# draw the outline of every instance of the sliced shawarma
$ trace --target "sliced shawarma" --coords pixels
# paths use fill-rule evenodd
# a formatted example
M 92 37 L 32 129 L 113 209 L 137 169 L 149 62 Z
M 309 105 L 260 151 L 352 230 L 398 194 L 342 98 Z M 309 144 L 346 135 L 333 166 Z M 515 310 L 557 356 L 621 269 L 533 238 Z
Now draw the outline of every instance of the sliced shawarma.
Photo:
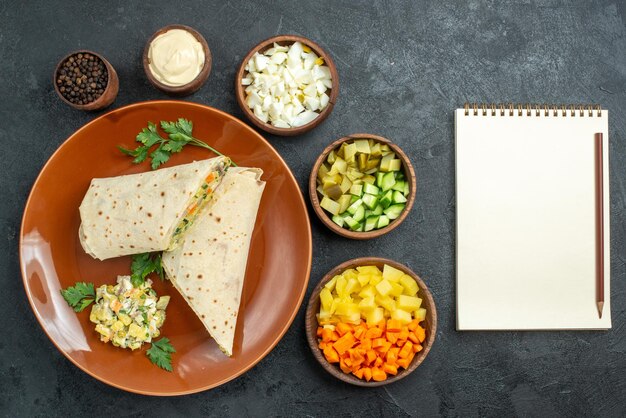
M 219 189 L 215 192 L 212 202 L 204 208 L 193 226 L 182 239 L 180 245 L 173 251 L 164 252 L 162 259 L 164 269 L 169 279 L 195 312 L 223 352 L 232 357 L 234 339 L 251 239 L 261 198 L 265 185 L 260 179 L 262 170 L 253 168 L 235 167 L 229 169 Z
M 228 157 L 218 157 L 144 173 L 105 178 L 93 179 L 79 208 L 81 220 L 79 236 L 83 249 L 94 258 L 102 260 L 125 255 L 174 249 L 185 232 L 194 221 L 201 208 L 210 200 L 215 189 L 219 186 L 230 163 Z

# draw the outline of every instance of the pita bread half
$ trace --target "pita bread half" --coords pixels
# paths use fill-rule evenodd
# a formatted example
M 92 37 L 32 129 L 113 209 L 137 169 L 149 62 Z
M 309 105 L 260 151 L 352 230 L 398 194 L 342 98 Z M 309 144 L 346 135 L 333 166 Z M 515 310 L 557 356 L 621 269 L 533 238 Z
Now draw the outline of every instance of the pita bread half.
M 194 220 L 199 209 L 193 207 L 205 205 L 210 199 L 213 191 L 219 186 L 230 163 L 228 157 L 219 157 L 142 173 L 106 178 L 97 178 L 93 179 L 79 208 L 81 221 L 79 236 L 83 249 L 93 257 L 102 260 L 125 255 L 172 249 L 188 227 Z
M 223 352 L 228 356 L 232 356 L 234 340 L 251 238 L 265 182 L 260 180 L 262 170 L 255 168 L 233 167 L 228 170 L 220 187 L 215 193 L 212 202 L 203 209 L 195 223 L 184 236 L 178 248 L 164 253 L 162 259 L 165 272 L 175 287 L 184 297 Z

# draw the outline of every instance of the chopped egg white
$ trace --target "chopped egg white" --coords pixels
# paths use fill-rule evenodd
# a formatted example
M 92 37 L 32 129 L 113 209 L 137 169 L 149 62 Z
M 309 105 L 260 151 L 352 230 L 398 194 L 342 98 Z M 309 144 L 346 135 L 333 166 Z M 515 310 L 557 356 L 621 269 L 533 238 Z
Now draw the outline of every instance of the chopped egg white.
M 245 86 L 246 104 L 253 112 L 256 117 L 265 123 L 269 123 L 278 128 L 288 128 L 302 126 L 311 122 L 328 106 L 330 98 L 327 92 L 332 86 L 332 80 L 330 70 L 324 63 L 323 58 L 319 57 L 307 46 L 298 41 L 289 46 L 282 46 L 275 43 L 262 54 L 256 53 L 247 63 L 245 69 L 247 73 L 241 81 L 241 85 Z

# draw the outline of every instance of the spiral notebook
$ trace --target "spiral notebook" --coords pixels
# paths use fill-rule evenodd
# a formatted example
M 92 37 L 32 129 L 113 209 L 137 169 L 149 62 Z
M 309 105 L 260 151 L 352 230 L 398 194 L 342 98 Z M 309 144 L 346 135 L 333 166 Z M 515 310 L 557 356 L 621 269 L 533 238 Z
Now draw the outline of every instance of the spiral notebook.
M 465 105 L 455 111 L 457 242 L 457 330 L 609 329 L 611 325 L 610 278 L 608 111 L 592 106 L 482 105 Z M 600 292 L 598 270 L 604 261 L 604 290 Z M 603 295 L 604 305 L 600 318 L 597 302 Z M 594 148 L 594 137 L 599 148 Z

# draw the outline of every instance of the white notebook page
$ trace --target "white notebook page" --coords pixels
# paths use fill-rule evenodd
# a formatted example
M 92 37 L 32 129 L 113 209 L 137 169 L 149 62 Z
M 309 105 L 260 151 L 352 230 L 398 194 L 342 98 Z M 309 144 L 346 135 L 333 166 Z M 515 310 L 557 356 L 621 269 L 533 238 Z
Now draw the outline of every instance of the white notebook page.
M 500 111 L 465 115 L 463 108 L 455 112 L 456 140 L 457 284 L 457 330 L 606 329 L 611 327 L 610 280 L 610 266 L 608 112 L 604 109 L 600 118 L 595 110 L 593 116 L 562 116 L 526 114 L 500 115 Z M 599 318 L 596 301 L 596 244 L 594 135 L 597 131 L 604 134 L 604 252 L 605 290 L 603 316 Z

